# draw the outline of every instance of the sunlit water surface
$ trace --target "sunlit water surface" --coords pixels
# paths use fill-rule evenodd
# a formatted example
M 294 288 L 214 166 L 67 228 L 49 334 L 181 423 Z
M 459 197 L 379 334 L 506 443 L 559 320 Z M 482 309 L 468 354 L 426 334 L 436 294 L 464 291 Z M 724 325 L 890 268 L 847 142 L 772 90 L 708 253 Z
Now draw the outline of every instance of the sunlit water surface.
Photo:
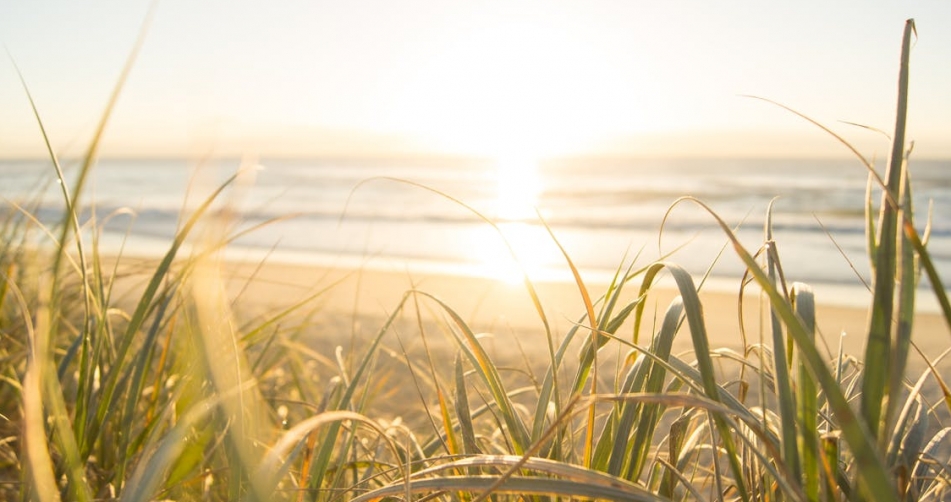
M 269 259 L 345 267 L 353 266 L 485 276 L 518 283 L 523 269 L 535 280 L 570 280 L 570 270 L 557 244 L 539 219 L 539 214 L 587 280 L 607 280 L 620 268 L 643 266 L 662 257 L 700 275 L 710 268 L 718 280 L 735 286 L 743 268 L 730 247 L 717 259 L 727 240 L 711 215 L 691 201 L 674 202 L 686 195 L 702 201 L 733 227 L 748 250 L 755 252 L 764 242 L 763 228 L 768 206 L 773 203 L 773 228 L 785 274 L 790 280 L 860 289 L 869 276 L 865 231 L 866 170 L 854 160 L 723 160 L 675 159 L 538 161 L 530 156 L 512 155 L 493 160 L 405 159 L 344 160 L 324 159 L 193 162 L 181 160 L 103 160 L 96 166 L 81 204 L 94 210 L 108 245 L 140 253 L 161 253 L 179 226 L 183 209 L 195 208 L 217 185 L 243 167 L 242 174 L 216 206 L 233 232 L 277 219 L 237 239 L 229 249 L 229 257 L 253 259 L 269 254 Z M 920 230 L 930 209 L 932 217 L 929 248 L 942 276 L 951 276 L 951 161 L 912 161 L 911 167 Z M 0 195 L 31 207 L 42 222 L 56 222 L 64 204 L 49 161 L 2 161 Z M 77 173 L 67 165 L 67 184 Z M 881 196 L 873 189 L 876 206 Z

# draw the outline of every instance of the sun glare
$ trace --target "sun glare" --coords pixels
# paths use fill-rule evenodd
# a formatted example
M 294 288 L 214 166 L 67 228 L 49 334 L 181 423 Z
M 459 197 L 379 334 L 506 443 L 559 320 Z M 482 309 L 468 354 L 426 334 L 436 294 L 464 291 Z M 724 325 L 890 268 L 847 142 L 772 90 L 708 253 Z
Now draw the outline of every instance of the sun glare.
M 541 183 L 537 156 L 522 150 L 510 150 L 496 157 L 496 191 L 493 211 L 498 227 L 511 249 L 505 243 L 493 229 L 486 226 L 474 235 L 474 244 L 471 248 L 471 258 L 476 262 L 479 275 L 496 279 L 509 284 L 519 284 L 523 278 L 523 270 L 533 281 L 543 278 L 546 271 L 557 257 L 557 253 L 543 227 L 537 223 L 536 207 L 541 193 Z M 518 259 L 512 256 L 513 251 Z
M 537 158 L 533 155 L 517 152 L 513 152 L 498 156 L 496 164 L 497 187 L 496 200 L 496 214 L 499 219 L 505 221 L 521 221 L 530 220 L 536 217 L 535 211 L 540 193 L 540 184 Z
M 499 229 L 511 248 L 510 250 L 493 228 L 484 227 L 478 231 L 472 249 L 473 257 L 476 261 L 476 271 L 478 275 L 500 281 L 510 285 L 517 285 L 521 283 L 525 273 L 532 281 L 543 280 L 559 256 L 555 247 L 544 229 L 538 225 L 521 222 L 504 222 L 499 224 Z M 518 258 L 513 257 L 513 252 Z

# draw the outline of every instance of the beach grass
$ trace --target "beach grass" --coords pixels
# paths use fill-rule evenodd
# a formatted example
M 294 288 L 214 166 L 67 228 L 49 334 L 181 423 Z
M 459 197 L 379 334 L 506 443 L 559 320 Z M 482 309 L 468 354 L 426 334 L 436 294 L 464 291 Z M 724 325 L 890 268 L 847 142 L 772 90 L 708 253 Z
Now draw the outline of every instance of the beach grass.
M 762 247 L 750 250 L 740 244 L 731 226 L 700 201 L 685 197 L 674 204 L 698 204 L 721 229 L 732 251 L 747 265 L 736 302 L 741 311 L 751 290 L 763 298 L 765 320 L 757 331 L 708 334 L 709 318 L 699 292 L 705 282 L 669 260 L 637 266 L 623 262 L 605 291 L 592 292 L 563 249 L 579 295 L 576 320 L 563 336 L 553 331 L 542 300 L 527 274 L 523 279 L 546 347 L 520 366 L 493 353 L 485 336 L 448 301 L 421 287 L 409 288 L 374 325 L 372 335 L 344 347 L 324 347 L 313 337 L 315 303 L 336 291 L 334 282 L 264 315 L 249 315 L 239 299 L 256 277 L 252 272 L 235 291 L 221 252 L 236 237 L 228 198 L 239 172 L 182 217 L 178 232 L 160 259 L 145 262 L 99 249 L 100 221 L 80 221 L 82 189 L 115 101 L 108 106 L 75 181 L 66 179 L 48 140 L 55 181 L 62 186 L 65 209 L 59 222 L 48 228 L 34 218 L 30 202 L 10 203 L 0 222 L 0 498 L 6 500 L 592 500 L 947 500 L 951 495 L 951 392 L 937 365 L 943 355 L 930 355 L 921 374 L 910 374 L 909 357 L 915 349 L 915 302 L 922 270 L 951 330 L 951 308 L 927 247 L 927 227 L 916 223 L 904 134 L 913 21 L 904 30 L 893 149 L 884 177 L 841 137 L 825 129 L 854 153 L 869 173 L 867 232 L 874 277 L 865 354 L 827 353 L 817 333 L 817 306 L 812 287 L 786 279 L 767 213 Z M 647 307 L 664 276 L 674 283 L 677 296 L 657 313 Z M 726 337 L 743 340 L 740 350 L 710 345 Z M 674 342 L 689 338 L 690 352 L 673 353 Z M 422 353 L 406 348 L 409 338 L 423 343 Z

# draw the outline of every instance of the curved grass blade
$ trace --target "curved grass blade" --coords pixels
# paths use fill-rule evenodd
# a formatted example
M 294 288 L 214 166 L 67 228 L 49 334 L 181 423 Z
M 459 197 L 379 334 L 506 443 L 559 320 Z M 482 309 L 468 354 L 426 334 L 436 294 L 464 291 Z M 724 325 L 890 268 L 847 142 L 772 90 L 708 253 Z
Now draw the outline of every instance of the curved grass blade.
M 657 356 L 648 367 L 648 376 L 645 391 L 651 393 L 661 393 L 667 372 L 666 368 L 655 361 L 668 361 L 670 357 L 673 341 L 684 320 L 683 313 L 684 307 L 682 299 L 678 298 L 674 300 L 668 308 L 660 330 L 654 338 L 651 349 L 651 354 Z M 635 434 L 631 443 L 637 450 L 632 462 L 630 463 L 625 477 L 629 479 L 638 479 L 647 465 L 647 460 L 650 450 L 641 446 L 647 444 L 654 432 L 663 410 L 660 406 L 654 403 L 648 403 L 641 408 L 639 416 L 634 426 Z
M 663 262 L 655 264 L 648 268 L 641 287 L 641 296 L 647 292 L 655 276 L 664 268 L 672 275 L 683 300 L 686 316 L 701 377 L 701 383 L 707 396 L 715 401 L 720 402 L 720 392 L 710 354 L 709 342 L 703 317 L 702 306 L 692 278 L 688 272 L 678 265 Z M 720 416 L 712 416 L 720 433 L 732 472 L 736 481 L 736 487 L 741 499 L 745 501 L 749 500 L 743 469 L 739 462 L 739 456 L 727 425 Z M 639 317 L 643 309 L 642 305 L 638 305 L 638 315 L 635 326 L 639 325 Z
M 542 383 L 539 393 L 539 402 L 535 412 L 532 434 L 532 441 L 538 441 L 543 434 L 546 422 L 546 417 L 548 413 L 548 405 L 542 403 L 551 403 L 554 397 L 559 395 L 555 391 L 555 383 L 557 380 L 557 373 L 561 368 L 566 354 L 571 343 L 579 331 L 579 327 L 583 320 L 583 316 L 567 333 L 559 346 L 553 363 L 549 365 Z M 556 449 L 561 446 L 556 442 L 551 446 Z M 580 395 L 577 391 L 573 391 L 571 395 Z M 557 450 L 553 450 L 550 454 L 554 455 Z M 556 397 L 554 402 L 559 402 Z
M 74 231 L 80 266 L 80 274 L 84 304 L 84 316 L 83 329 L 79 336 L 83 337 L 80 370 L 80 382 L 88 382 L 91 386 L 92 359 L 91 348 L 88 339 L 93 329 L 92 322 L 92 300 L 89 289 L 86 258 L 78 221 L 79 198 L 83 191 L 85 182 L 97 156 L 102 137 L 123 88 L 145 39 L 157 2 L 153 1 L 139 31 L 137 39 L 122 69 L 85 154 L 77 179 L 70 195 L 60 164 L 44 127 L 35 103 L 18 68 L 16 69 L 40 128 L 45 145 L 53 163 L 61 186 L 66 207 L 60 232 L 59 245 L 54 255 L 52 267 L 53 275 L 50 287 L 54 294 L 53 301 L 59 301 L 55 296 L 60 290 L 60 265 L 66 253 L 66 247 L 70 231 Z M 91 387 L 79 388 L 80 394 L 76 400 L 78 417 L 84 417 L 87 413 L 88 400 L 92 393 Z M 77 420 L 72 427 L 79 448 L 83 448 L 87 441 L 85 437 L 85 428 L 81 420 Z M 58 321 L 54 320 L 54 328 Z
M 597 356 L 598 350 L 593 347 L 600 347 L 607 342 L 607 338 L 602 339 L 598 334 L 600 328 L 588 290 L 572 260 L 567 252 L 558 240 L 551 229 L 539 214 L 539 218 L 549 235 L 564 257 L 575 281 L 577 287 L 582 297 L 590 328 L 590 345 L 593 349 L 592 374 L 590 388 L 590 394 L 597 394 L 598 370 L 598 360 Z M 595 408 L 592 404 L 588 411 L 588 418 L 586 422 L 583 452 L 583 465 L 590 466 L 594 447 Z
M 501 486 L 492 490 L 493 494 L 520 496 L 551 496 L 560 499 L 569 499 L 580 498 L 584 499 L 641 502 L 666 500 L 645 492 L 635 493 L 625 486 L 607 486 L 586 484 L 582 481 L 536 477 L 512 477 Z M 446 476 L 435 478 L 413 479 L 408 482 L 409 488 L 399 485 L 391 485 L 371 491 L 353 499 L 353 502 L 360 502 L 385 499 L 399 495 L 404 495 L 408 489 L 411 494 L 418 494 L 438 492 L 485 492 L 491 489 L 498 478 L 491 476 Z
M 883 462 L 875 447 L 876 439 L 865 424 L 864 420 L 859 420 L 839 386 L 836 379 L 825 365 L 821 355 L 813 343 L 802 321 L 743 246 L 727 224 L 708 206 L 695 198 L 688 197 L 679 200 L 693 202 L 701 207 L 711 215 L 733 244 L 734 250 L 766 294 L 782 319 L 787 328 L 787 334 L 795 340 L 798 349 L 813 376 L 821 387 L 849 445 L 855 457 L 858 479 L 865 489 L 866 493 L 875 493 L 879 500 L 897 502 L 897 494 L 895 488 L 890 482 L 891 477 L 885 468 Z
M 589 396 L 589 399 L 607 402 L 655 403 L 670 407 L 674 406 L 704 410 L 709 415 L 719 419 L 719 423 L 723 424 L 720 437 L 722 442 L 726 437 L 722 434 L 731 430 L 740 432 L 740 423 L 745 425 L 754 435 L 764 442 L 767 451 L 757 448 L 749 437 L 743 434 L 737 435 L 741 440 L 747 443 L 753 453 L 787 495 L 796 500 L 803 499 L 798 478 L 792 478 L 788 472 L 780 472 L 783 466 L 781 462 L 774 466 L 777 450 L 770 448 L 774 444 L 775 438 L 768 430 L 761 428 L 759 419 L 741 404 L 732 405 L 728 402 L 715 400 L 708 396 L 682 393 L 636 393 L 632 394 L 601 395 Z M 734 478 L 735 489 L 742 494 L 740 485 L 745 483 L 744 478 Z M 720 454 L 731 455 L 728 449 Z M 730 417 L 739 418 L 739 423 Z M 728 444 L 724 442 L 723 449 L 727 448 Z M 716 450 L 721 449 L 716 446 L 710 446 Z M 714 470 L 717 463 L 713 460 Z M 713 424 L 719 429 L 721 425 Z
M 438 474 L 444 471 L 463 468 L 472 469 L 496 469 L 509 470 L 515 467 L 527 471 L 560 477 L 565 479 L 515 477 L 511 478 L 493 492 L 497 494 L 518 493 L 514 486 L 534 486 L 534 484 L 526 484 L 525 480 L 535 479 L 541 481 L 562 481 L 566 484 L 556 483 L 551 487 L 564 486 L 569 490 L 563 488 L 546 492 L 530 491 L 525 493 L 548 494 L 568 497 L 572 496 L 584 497 L 607 498 L 613 500 L 641 500 L 660 501 L 665 499 L 652 494 L 640 486 L 613 476 L 572 464 L 534 457 L 526 459 L 518 456 L 502 455 L 480 455 L 475 457 L 462 459 L 423 470 L 413 475 L 412 484 L 431 479 L 448 479 Z M 375 491 L 374 495 L 366 494 L 357 500 L 365 500 L 382 495 L 382 491 Z M 496 477 L 483 476 L 472 478 L 481 480 L 494 481 Z M 469 487 L 467 491 L 488 490 L 491 485 L 486 484 L 483 489 Z
M 178 419 L 176 425 L 169 431 L 165 433 L 148 456 L 138 464 L 126 484 L 127 488 L 122 491 L 122 500 L 132 502 L 154 500 L 157 492 L 173 464 L 179 459 L 182 452 L 187 447 L 187 437 L 194 432 L 194 427 L 214 411 L 221 396 L 214 396 L 206 399 L 189 408 L 188 412 Z
M 422 291 L 416 291 L 415 293 L 429 298 L 438 304 L 449 316 L 462 333 L 466 343 L 457 340 L 460 348 L 472 365 L 477 369 L 477 373 L 492 395 L 495 402 L 499 409 L 512 437 L 513 444 L 516 453 L 522 454 L 530 448 L 531 440 L 529 432 L 506 392 L 501 378 L 495 366 L 475 335 L 461 317 L 448 305 L 433 295 Z
M 629 462 L 624 479 L 638 479 L 646 462 L 650 450 L 645 447 L 652 436 L 659 416 L 662 412 L 656 405 L 638 406 L 625 403 L 621 408 L 616 435 L 611 442 L 612 446 L 607 472 L 614 475 L 621 475 L 625 462 Z M 665 361 L 669 358 L 673 341 L 683 317 L 683 301 L 678 297 L 671 302 L 666 312 L 660 329 L 654 338 L 650 352 L 658 358 Z M 647 383 L 643 387 L 644 392 L 660 394 L 667 371 L 661 366 L 653 363 L 642 366 L 643 376 L 631 378 L 628 384 L 621 388 L 622 393 L 638 392 L 639 387 L 634 381 L 646 379 Z M 630 431 L 634 431 L 634 435 L 630 437 Z
M 97 438 L 103 424 L 107 422 L 109 416 L 117 410 L 117 402 L 130 380 L 126 377 L 129 370 L 126 360 L 139 332 L 152 310 L 157 307 L 156 299 L 159 295 L 159 287 L 168 279 L 173 264 L 179 250 L 192 230 L 206 213 L 211 205 L 230 183 L 236 179 L 237 175 L 233 175 L 214 191 L 195 211 L 175 237 L 172 244 L 153 274 L 144 291 L 141 295 L 134 311 L 119 341 L 111 370 L 103 378 L 102 388 L 98 396 L 98 403 L 92 403 L 96 409 L 95 413 L 90 413 L 84 425 L 86 429 L 85 437 L 89 438 L 85 444 L 91 444 L 93 438 Z
M 917 487 L 917 493 L 923 493 L 927 490 L 926 483 L 930 480 L 935 483 L 943 483 L 946 487 L 951 475 L 947 472 L 933 476 L 927 476 L 929 470 L 943 467 L 946 471 L 951 459 L 950 457 L 942 461 L 938 456 L 943 450 L 946 456 L 948 448 L 951 443 L 951 427 L 945 427 L 936 433 L 922 451 L 914 470 L 912 479 L 915 480 Z
M 364 374 L 369 370 L 370 362 L 374 359 L 377 349 L 383 337 L 390 329 L 412 292 L 406 292 L 403 296 L 395 309 L 388 317 L 366 349 L 366 353 L 357 369 L 351 378 L 337 404 L 338 408 L 342 409 L 350 406 L 354 395 L 363 378 Z M 314 490 L 320 487 L 327 472 L 331 457 L 337 445 L 340 428 L 340 423 L 334 423 L 329 428 L 312 462 L 308 477 L 308 488 Z
M 338 425 L 343 422 L 352 422 L 361 424 L 376 432 L 396 458 L 401 457 L 399 449 L 383 428 L 376 421 L 361 414 L 344 410 L 327 411 L 306 419 L 285 432 L 264 458 L 256 475 L 262 486 L 269 486 L 271 491 L 278 485 L 279 475 L 293 459 L 289 454 L 300 452 L 298 446 L 318 429 L 330 425 Z M 409 477 L 407 471 L 403 478 Z

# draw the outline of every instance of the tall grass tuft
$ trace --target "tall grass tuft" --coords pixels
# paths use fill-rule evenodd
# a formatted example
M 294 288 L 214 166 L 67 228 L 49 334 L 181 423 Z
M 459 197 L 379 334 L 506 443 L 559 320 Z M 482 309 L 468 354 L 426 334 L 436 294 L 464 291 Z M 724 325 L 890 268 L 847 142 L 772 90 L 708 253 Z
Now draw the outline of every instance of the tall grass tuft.
M 869 256 L 875 272 L 864 363 L 845 354 L 823 355 L 813 289 L 785 275 L 768 208 L 762 246 L 754 251 L 742 246 L 731 227 L 701 201 L 685 197 L 674 204 L 695 204 L 707 211 L 747 270 L 739 279 L 738 311 L 746 307 L 747 289 L 760 291 L 766 319 L 757 343 L 741 333 L 715 334 L 744 340 L 740 350 L 712 347 L 700 291 L 704 285 L 670 259 L 641 266 L 621 265 L 603 295 L 593 295 L 566 251 L 562 250 L 580 295 L 578 319 L 560 340 L 553 332 L 533 283 L 523 276 L 547 342 L 547 358 L 514 370 L 494 358 L 483 337 L 450 303 L 421 288 L 409 288 L 365 343 L 329 354 L 313 348 L 310 302 L 333 292 L 333 284 L 265 317 L 246 319 L 234 309 L 221 250 L 244 232 L 230 216 L 229 198 L 240 172 L 215 189 L 183 219 L 166 252 L 146 268 L 133 268 L 129 256 L 107 256 L 98 248 L 102 222 L 80 219 L 80 196 L 113 105 L 108 106 L 75 182 L 66 179 L 47 137 L 52 175 L 62 186 L 66 209 L 55 228 L 40 224 L 30 203 L 10 203 L 0 222 L 0 500 L 488 500 L 696 500 L 891 501 L 947 499 L 950 495 L 951 395 L 934 358 L 920 375 L 908 375 L 920 268 L 924 270 L 950 328 L 951 308 L 914 217 L 904 132 L 913 21 L 907 21 L 903 38 L 896 124 L 892 152 L 884 179 L 849 143 L 814 121 L 857 155 L 882 196 L 876 220 L 869 190 Z M 403 423 L 373 401 L 380 389 L 408 383 L 418 400 Z M 679 295 L 652 315 L 649 306 L 662 276 L 671 278 Z M 407 332 L 423 341 L 426 352 L 419 358 L 401 345 Z M 929 386 L 941 390 L 944 402 L 928 403 L 923 390 Z M 449 350 L 428 345 L 435 331 L 447 338 Z M 674 354 L 675 341 L 686 336 L 692 351 Z M 403 361 L 399 377 L 391 355 Z

